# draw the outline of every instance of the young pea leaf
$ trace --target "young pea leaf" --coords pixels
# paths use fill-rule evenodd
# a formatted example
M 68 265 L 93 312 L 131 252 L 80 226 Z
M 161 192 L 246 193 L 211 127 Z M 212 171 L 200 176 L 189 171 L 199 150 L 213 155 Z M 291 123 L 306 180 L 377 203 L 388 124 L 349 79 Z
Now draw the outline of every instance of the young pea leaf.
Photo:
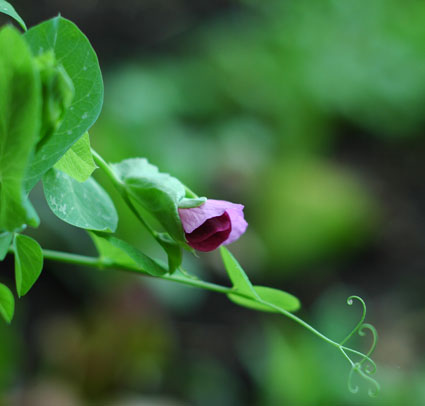
M 43 181 L 44 193 L 48 204 L 53 213 L 59 218 L 65 222 L 80 228 L 91 230 L 110 232 L 115 232 L 118 222 L 118 216 L 113 203 L 109 196 L 99 184 L 92 177 L 81 183 L 61 171 L 54 169 L 50 169 L 43 177 Z
M 0 12 L 7 15 L 11 17 L 16 21 L 17 21 L 24 31 L 28 30 L 27 29 L 25 22 L 23 20 L 16 11 L 12 5 L 8 2 L 4 0 L 0 0 Z
M 101 110 L 103 99 L 103 85 L 101 73 L 97 57 L 87 38 L 78 28 L 75 24 L 61 17 L 56 17 L 31 28 L 24 36 L 35 56 L 42 54 L 48 51 L 53 51 L 57 62 L 61 64 L 74 84 L 75 95 L 71 105 L 65 113 L 62 123 L 56 132 L 36 151 L 27 180 L 27 191 L 31 189 L 47 170 L 51 168 L 65 153 L 92 125 L 96 120 Z
M 229 276 L 233 284 L 234 289 L 238 292 L 243 294 L 254 298 L 254 299 L 259 297 L 253 286 L 249 280 L 245 272 L 238 262 L 226 247 L 221 246 L 220 251 L 224 265 Z
M 39 81 L 30 50 L 21 35 L 15 28 L 5 27 L 0 32 L 0 230 L 13 231 L 20 229 L 24 224 L 38 226 L 39 220 L 24 192 L 24 180 L 32 150 L 37 139 L 40 124 L 41 100 Z
M 183 185 L 180 181 L 166 173 L 161 173 L 156 166 L 152 165 L 145 159 L 139 158 L 125 160 L 120 163 L 112 165 L 113 170 L 125 185 L 127 194 L 153 216 L 176 241 L 185 242 L 184 234 L 180 218 L 178 212 L 178 205 L 185 195 L 185 189 Z
M 90 235 L 99 253 L 100 257 L 109 261 L 119 266 L 155 276 L 160 276 L 165 274 L 169 271 L 137 249 L 126 242 L 110 235 L 92 232 L 89 232 Z
M 293 312 L 300 308 L 300 302 L 296 297 L 286 292 L 268 287 L 258 286 L 254 286 L 254 290 L 261 299 L 276 306 L 288 311 Z M 228 298 L 235 303 L 241 306 L 257 310 L 276 313 L 280 311 L 269 306 L 247 298 L 232 294 L 228 294 Z
M 17 234 L 14 240 L 15 264 L 15 276 L 17 292 L 19 297 L 24 296 L 31 288 L 38 278 L 43 268 L 43 254 L 40 245 L 33 239 L 25 235 Z
M 179 268 L 182 263 L 183 258 L 181 245 L 172 239 L 168 234 L 164 233 L 158 233 L 158 241 L 161 245 L 167 254 L 168 258 L 168 262 L 169 272 L 172 273 Z
M 13 319 L 15 303 L 13 294 L 12 293 L 8 287 L 3 284 L 0 283 L 0 314 L 7 323 L 10 324 L 11 320 Z
M 91 175 L 97 167 L 93 160 L 90 145 L 89 135 L 87 131 L 65 154 L 56 164 L 54 167 L 59 170 L 60 170 L 80 182 L 86 181 Z
M 13 238 L 13 234 L 8 232 L 2 232 L 4 233 L 0 233 L 0 261 L 3 261 L 7 253 Z

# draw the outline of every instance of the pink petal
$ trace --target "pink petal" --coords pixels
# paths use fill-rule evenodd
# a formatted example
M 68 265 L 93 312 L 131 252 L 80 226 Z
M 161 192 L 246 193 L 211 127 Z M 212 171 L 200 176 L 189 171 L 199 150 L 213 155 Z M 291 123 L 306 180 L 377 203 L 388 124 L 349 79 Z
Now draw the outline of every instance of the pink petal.
M 240 204 L 232 204 L 232 206 L 226 210 L 229 215 L 231 221 L 232 229 L 230 234 L 227 240 L 223 242 L 223 245 L 227 245 L 235 241 L 246 231 L 248 224 L 245 220 L 243 210 L 244 206 Z
M 223 207 L 225 206 L 221 203 L 228 203 L 228 202 L 212 200 L 209 199 L 199 207 L 184 209 L 178 209 L 179 214 L 182 221 L 183 228 L 186 233 L 190 233 L 199 227 L 206 221 L 211 218 L 221 216 L 225 212 L 227 207 Z

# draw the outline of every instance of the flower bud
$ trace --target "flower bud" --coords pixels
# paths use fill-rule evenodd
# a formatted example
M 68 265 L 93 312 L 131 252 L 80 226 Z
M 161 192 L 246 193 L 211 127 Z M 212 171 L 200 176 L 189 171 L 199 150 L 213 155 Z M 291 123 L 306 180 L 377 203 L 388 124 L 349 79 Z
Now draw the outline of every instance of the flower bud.
M 188 245 L 197 250 L 206 252 L 211 251 L 217 248 L 221 245 L 227 245 L 238 239 L 245 231 L 248 225 L 244 218 L 243 210 L 244 206 L 225 201 L 208 199 L 205 203 L 197 207 L 191 208 L 179 208 L 179 214 L 183 227 Z

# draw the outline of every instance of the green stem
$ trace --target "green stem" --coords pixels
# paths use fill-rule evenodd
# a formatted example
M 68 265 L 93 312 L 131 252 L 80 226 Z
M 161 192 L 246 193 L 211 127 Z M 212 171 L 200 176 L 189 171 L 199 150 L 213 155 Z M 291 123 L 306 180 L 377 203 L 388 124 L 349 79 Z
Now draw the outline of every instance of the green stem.
M 114 185 L 120 192 L 123 187 L 123 183 L 122 182 L 112 169 L 102 157 L 92 148 L 91 151 L 95 162 L 98 166 L 98 167 L 102 169 Z
M 106 266 L 101 259 L 96 257 L 92 257 L 74 254 L 43 249 L 43 256 L 45 259 L 60 262 L 77 265 L 86 266 L 102 269 Z
M 157 278 L 207 290 L 228 295 L 229 294 L 235 295 L 252 300 L 267 306 L 279 313 L 284 315 L 297 323 L 309 331 L 329 344 L 337 348 L 351 365 L 351 369 L 349 377 L 349 385 L 351 385 L 351 379 L 354 372 L 356 371 L 364 378 L 371 382 L 375 387 L 375 392 L 379 391 L 379 384 L 372 378 L 368 376 L 376 370 L 376 366 L 369 356 L 371 351 L 365 354 L 347 347 L 328 338 L 306 322 L 290 312 L 260 298 L 259 296 L 255 298 L 239 292 L 233 288 L 186 277 L 184 274 L 168 274 L 156 277 Z M 136 272 L 140 274 L 140 269 L 130 266 L 123 266 L 101 257 L 92 257 L 49 250 L 43 250 L 43 254 L 45 259 L 71 264 L 93 267 L 99 269 L 114 268 L 126 271 Z M 373 370 L 364 372 L 361 368 L 363 361 L 370 361 Z M 354 363 L 347 352 L 355 354 L 362 358 L 360 362 Z M 13 248 L 10 248 L 8 252 L 13 253 Z M 148 274 L 143 274 L 146 276 L 152 276 Z
M 104 259 L 99 257 L 92 257 L 44 249 L 43 252 L 44 259 L 76 265 L 87 266 L 99 269 L 117 268 L 125 271 L 136 272 L 140 274 L 140 270 L 135 267 L 121 265 Z M 208 282 L 203 281 L 201 280 L 185 278 L 178 275 L 164 275 L 156 277 L 158 278 L 175 282 L 186 285 L 226 294 L 231 293 L 235 293 L 231 288 Z M 144 275 L 149 276 L 149 273 Z
M 113 262 L 107 261 L 101 258 L 85 256 L 49 250 L 43 250 L 44 259 L 79 265 L 93 267 L 98 269 L 117 268 L 122 270 L 136 272 L 140 273 L 140 270 L 134 267 L 121 265 Z M 158 276 L 158 278 L 190 286 L 225 294 L 230 294 L 253 300 L 253 298 L 244 294 L 240 293 L 232 288 L 196 279 L 187 278 L 183 276 L 167 274 L 169 275 Z M 343 348 L 340 344 L 330 339 L 311 326 L 303 320 L 291 313 L 273 304 L 258 298 L 257 302 L 267 306 L 286 316 L 305 328 L 323 340 L 340 349 Z

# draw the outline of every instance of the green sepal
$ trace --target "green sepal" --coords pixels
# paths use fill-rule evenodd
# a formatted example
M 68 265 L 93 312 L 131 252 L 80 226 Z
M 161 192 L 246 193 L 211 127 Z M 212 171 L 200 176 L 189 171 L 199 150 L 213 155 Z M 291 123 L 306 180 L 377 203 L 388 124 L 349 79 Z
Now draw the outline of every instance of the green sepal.
M 198 198 L 184 198 L 180 200 L 178 204 L 178 208 L 183 209 L 193 208 L 198 207 L 205 203 L 207 199 L 206 197 L 200 197 Z

